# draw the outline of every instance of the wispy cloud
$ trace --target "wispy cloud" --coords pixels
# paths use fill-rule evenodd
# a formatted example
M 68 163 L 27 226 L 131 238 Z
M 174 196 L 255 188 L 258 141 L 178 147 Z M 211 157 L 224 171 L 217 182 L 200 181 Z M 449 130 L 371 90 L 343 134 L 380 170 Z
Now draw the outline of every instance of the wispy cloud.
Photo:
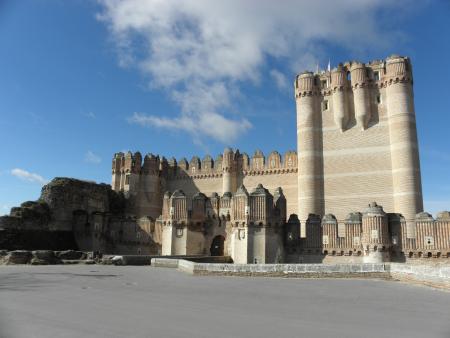
M 90 119 L 94 119 L 96 118 L 96 114 L 94 112 L 90 111 L 82 114 L 84 115 L 84 116 Z
M 279 71 L 275 69 L 273 69 L 270 71 L 270 75 L 274 81 L 276 85 L 280 90 L 284 90 L 288 88 L 289 84 L 287 79 L 285 75 Z
M 49 182 L 48 181 L 40 175 L 38 174 L 29 172 L 23 169 L 17 168 L 11 170 L 11 175 L 12 175 L 24 181 L 25 181 L 42 184 L 43 185 Z
M 194 135 L 201 135 L 228 143 L 250 128 L 252 123 L 236 113 L 242 85 L 258 84 L 265 75 L 271 76 L 279 87 L 289 85 L 280 70 L 273 70 L 268 74 L 263 74 L 269 59 L 283 60 L 285 66 L 295 72 L 313 68 L 317 60 L 325 58 L 322 54 L 324 44 L 336 45 L 354 52 L 383 49 L 395 42 L 399 34 L 392 25 L 398 16 L 409 11 L 417 4 L 409 0 L 402 0 L 394 2 L 381 0 L 319 0 L 315 1 L 287 0 L 282 3 L 270 0 L 235 0 L 221 1 L 199 0 L 175 0 L 169 1 L 147 0 L 98 0 L 102 8 L 97 18 L 106 24 L 117 47 L 120 65 L 137 68 L 149 77 L 151 87 L 165 90 L 169 97 L 181 106 L 180 116 L 172 117 L 140 114 L 131 116 L 130 121 L 156 127 L 182 129 Z M 391 25 L 382 24 L 390 17 Z M 396 17 L 382 13 L 396 13 Z
M 85 159 L 84 157 L 85 162 L 91 163 L 93 164 L 97 164 L 101 163 L 102 160 L 101 157 L 96 154 L 90 150 L 88 150 L 85 155 Z

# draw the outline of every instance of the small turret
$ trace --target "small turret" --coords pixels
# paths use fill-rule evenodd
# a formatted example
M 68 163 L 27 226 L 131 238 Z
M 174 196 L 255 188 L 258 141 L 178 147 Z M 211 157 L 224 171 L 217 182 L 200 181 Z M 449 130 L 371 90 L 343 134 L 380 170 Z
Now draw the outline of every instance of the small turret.
M 269 169 L 273 169 L 280 168 L 281 166 L 281 158 L 280 154 L 276 151 L 272 151 L 269 156 L 268 159 L 268 167 Z
M 163 202 L 162 217 L 164 220 L 168 220 L 170 217 L 170 211 L 171 205 L 170 201 L 171 195 L 170 191 L 166 191 L 163 198 Z
M 261 223 L 263 224 L 272 223 L 273 219 L 273 197 L 268 190 L 264 188 L 262 184 L 258 184 L 258 186 L 251 192 L 249 201 L 250 211 L 249 215 L 249 219 L 256 224 Z
M 187 200 L 186 196 L 182 190 L 176 190 L 172 195 L 170 200 L 171 202 L 170 215 L 172 220 L 177 223 L 182 223 L 187 224 L 188 218 L 188 211 Z
M 193 196 L 192 201 L 192 217 L 191 217 L 193 222 L 202 222 L 207 216 L 206 211 L 207 203 L 207 197 L 203 193 L 199 192 Z
M 144 158 L 143 166 L 142 169 L 144 174 L 159 175 L 160 160 L 159 157 L 152 154 L 147 154 Z
M 252 169 L 255 170 L 264 170 L 265 168 L 265 158 L 263 152 L 260 150 L 256 150 L 252 158 L 252 163 L 251 161 Z
M 232 199 L 232 209 L 231 213 L 233 222 L 237 222 L 243 224 L 245 223 L 247 226 L 249 214 L 249 195 L 244 185 L 241 185 L 237 190 Z
M 368 87 L 368 83 L 367 70 L 363 63 L 355 62 L 351 66 L 351 83 L 353 90 L 354 101 L 355 115 L 358 126 L 363 130 L 367 128 L 369 121 L 371 117 L 369 92 Z
M 412 80 L 410 63 L 408 58 L 397 55 L 393 55 L 386 59 L 386 76 L 392 80 L 396 81 L 400 80 L 404 80 L 408 81 Z
M 347 89 L 348 85 L 347 76 L 347 72 L 345 68 L 340 64 L 338 67 L 331 71 L 331 84 L 333 91 L 333 100 L 334 120 L 336 124 L 341 131 L 344 131 L 349 121 L 349 115 L 347 107 Z
M 201 167 L 202 165 L 202 171 L 207 172 L 209 172 L 213 170 L 214 168 L 214 162 L 211 156 L 210 155 L 206 155 L 203 159 L 202 162 Z
M 166 158 L 164 157 L 162 157 L 160 163 L 160 168 L 161 176 L 165 177 L 166 178 L 169 172 L 169 164 Z
M 311 72 L 303 72 L 303 73 L 297 76 L 296 83 L 296 96 L 304 96 L 313 95 L 317 94 L 318 88 L 316 82 L 317 81 L 313 73 Z
M 222 166 L 222 193 L 229 192 L 233 193 L 236 189 L 237 178 L 236 177 L 237 173 L 236 166 L 235 154 L 232 149 L 227 147 L 224 151 L 223 155 Z M 238 153 L 238 151 L 235 152 Z
M 187 172 L 189 168 L 189 165 L 186 159 L 186 158 L 183 157 L 178 163 L 178 167 L 183 171 Z
M 214 162 L 215 171 L 218 172 L 222 172 L 222 168 L 223 156 L 222 154 L 219 154 L 216 158 Z
M 175 177 L 177 174 L 177 160 L 173 157 L 171 157 L 168 161 L 168 173 L 170 177 Z
M 247 153 L 243 153 L 242 156 L 242 170 L 247 171 L 249 171 L 251 167 L 250 166 L 250 158 Z
M 201 169 L 201 164 L 200 160 L 197 156 L 193 156 L 190 162 L 189 167 L 191 175 L 194 175 L 199 173 Z
M 362 219 L 362 237 L 361 241 L 364 251 L 364 262 L 371 263 L 380 263 L 389 261 L 389 255 L 390 239 L 388 225 L 388 217 L 381 206 L 380 206 L 375 202 L 368 204 L 368 208 L 364 211 Z

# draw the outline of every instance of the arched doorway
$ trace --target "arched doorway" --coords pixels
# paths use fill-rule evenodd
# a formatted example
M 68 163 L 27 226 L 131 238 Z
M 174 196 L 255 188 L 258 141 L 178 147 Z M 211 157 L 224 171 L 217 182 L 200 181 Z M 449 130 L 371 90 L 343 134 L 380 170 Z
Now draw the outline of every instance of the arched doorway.
M 214 238 L 211 245 L 210 252 L 211 256 L 223 256 L 224 254 L 224 244 L 225 238 L 221 235 L 219 235 L 215 237 Z

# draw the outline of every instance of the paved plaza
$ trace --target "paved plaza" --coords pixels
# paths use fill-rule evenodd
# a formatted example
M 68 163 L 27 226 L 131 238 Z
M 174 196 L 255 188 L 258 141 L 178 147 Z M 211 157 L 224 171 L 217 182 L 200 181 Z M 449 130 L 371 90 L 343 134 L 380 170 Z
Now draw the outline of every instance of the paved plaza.
M 378 280 L 304 279 L 217 277 L 197 277 L 186 275 L 175 270 L 149 267 L 80 265 L 76 266 L 0 266 L 0 337 L 236 337 L 450 337 L 450 293 L 408 284 Z

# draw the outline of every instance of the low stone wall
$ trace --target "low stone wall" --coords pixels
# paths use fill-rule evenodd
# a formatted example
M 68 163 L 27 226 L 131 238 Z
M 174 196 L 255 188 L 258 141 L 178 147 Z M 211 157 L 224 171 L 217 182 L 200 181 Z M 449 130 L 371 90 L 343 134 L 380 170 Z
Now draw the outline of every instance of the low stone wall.
M 232 263 L 231 257 L 227 256 L 164 256 L 160 257 L 156 257 L 151 259 L 151 266 L 157 267 L 178 268 L 179 261 L 183 260 L 195 263 Z
M 151 263 L 152 266 L 155 267 L 174 268 L 178 268 L 179 264 L 179 259 L 163 258 L 152 258 Z
M 72 250 L 61 251 L 43 250 L 27 251 L 29 250 L 16 250 L 12 251 L 0 250 L 0 264 L 9 265 L 21 264 L 44 265 L 67 264 L 75 264 L 79 263 L 88 264 L 96 263 L 92 259 L 88 259 L 88 254 L 84 252 Z
M 290 277 L 299 278 L 378 278 L 417 283 L 428 286 L 450 290 L 450 265 L 446 264 L 436 265 L 413 265 L 402 263 L 392 263 L 380 264 L 376 263 L 354 264 L 242 264 L 222 264 L 198 263 L 182 259 L 175 260 L 161 259 L 155 262 L 155 266 L 176 268 L 183 272 L 193 275 L 234 276 Z
M 199 263 L 183 260 L 178 260 L 178 267 L 179 270 L 195 275 L 209 275 L 232 276 L 253 276 L 276 277 L 290 277 L 313 278 L 374 278 L 389 278 L 389 265 L 383 264 L 338 264 L 334 265 L 320 264 L 221 264 Z
M 450 265 L 445 264 L 441 265 L 437 264 L 433 265 L 420 265 L 414 264 L 394 263 L 390 263 L 390 274 L 392 278 L 401 281 L 417 283 L 429 286 L 441 288 L 450 289 Z

